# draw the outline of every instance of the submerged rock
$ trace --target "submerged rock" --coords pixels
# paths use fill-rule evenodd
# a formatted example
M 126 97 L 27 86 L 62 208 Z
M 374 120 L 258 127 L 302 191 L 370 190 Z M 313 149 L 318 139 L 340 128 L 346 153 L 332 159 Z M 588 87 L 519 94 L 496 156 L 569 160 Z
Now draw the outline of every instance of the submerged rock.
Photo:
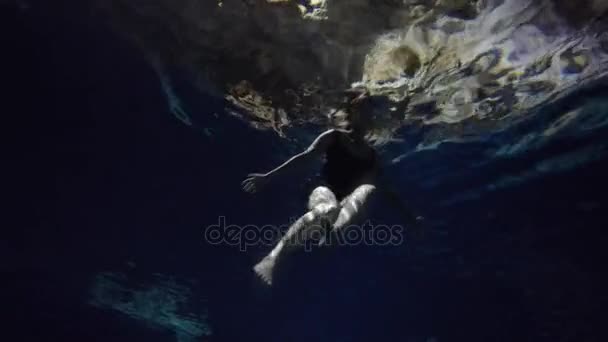
M 591 54 L 588 50 L 576 51 L 572 49 L 568 49 L 560 55 L 560 62 L 562 71 L 567 74 L 577 74 L 583 72 L 590 63 L 591 58 Z
M 419 70 L 421 65 L 419 57 L 412 49 L 407 46 L 399 46 L 385 53 L 379 55 L 379 58 L 373 59 L 370 58 L 366 63 L 365 72 L 371 82 L 380 82 L 393 81 L 398 79 L 403 75 L 411 77 Z

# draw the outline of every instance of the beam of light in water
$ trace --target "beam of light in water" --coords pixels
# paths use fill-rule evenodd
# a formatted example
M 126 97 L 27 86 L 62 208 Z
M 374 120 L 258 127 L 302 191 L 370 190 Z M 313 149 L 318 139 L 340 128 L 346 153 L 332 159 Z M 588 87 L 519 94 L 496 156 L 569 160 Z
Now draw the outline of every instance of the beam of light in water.
M 131 284 L 127 276 L 121 273 L 104 272 L 96 276 L 91 287 L 89 303 L 97 308 L 115 310 L 130 318 L 158 328 L 166 329 L 175 332 L 176 342 L 190 342 L 199 341 L 201 337 L 211 335 L 212 331 L 207 322 L 206 312 L 200 312 L 201 306 L 197 305 L 189 288 L 176 282 L 172 278 L 157 274 L 149 283 L 143 283 Z
M 192 126 L 193 123 L 190 116 L 183 107 L 181 100 L 175 92 L 173 88 L 171 80 L 168 74 L 164 71 L 162 63 L 158 57 L 149 57 L 150 65 L 152 66 L 159 78 L 160 84 L 165 95 L 166 96 L 169 109 L 174 116 L 188 126 Z

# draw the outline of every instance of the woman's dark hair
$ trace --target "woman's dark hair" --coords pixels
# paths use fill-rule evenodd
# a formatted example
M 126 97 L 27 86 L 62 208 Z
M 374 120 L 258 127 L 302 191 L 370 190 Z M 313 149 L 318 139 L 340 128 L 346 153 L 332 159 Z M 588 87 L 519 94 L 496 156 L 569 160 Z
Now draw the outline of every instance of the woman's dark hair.
M 387 121 L 386 117 L 388 113 L 379 114 L 381 103 L 385 102 L 382 96 L 371 95 L 369 91 L 358 89 L 349 89 L 346 93 L 344 99 L 330 115 L 330 125 L 334 128 L 345 131 L 355 131 L 362 135 L 369 143 L 376 146 L 383 145 L 392 140 L 394 130 L 399 127 L 399 123 L 394 120 Z

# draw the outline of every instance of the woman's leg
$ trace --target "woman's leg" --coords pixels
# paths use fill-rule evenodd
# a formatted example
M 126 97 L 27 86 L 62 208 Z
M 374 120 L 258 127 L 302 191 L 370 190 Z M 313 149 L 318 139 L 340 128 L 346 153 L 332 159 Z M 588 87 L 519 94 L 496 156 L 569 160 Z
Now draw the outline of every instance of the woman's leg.
M 272 282 L 272 274 L 275 263 L 279 256 L 291 247 L 301 245 L 307 240 L 311 239 L 316 234 L 321 234 L 324 228 L 329 228 L 333 222 L 337 219 L 339 211 L 339 207 L 335 196 L 329 188 L 322 186 L 317 188 L 310 194 L 308 206 L 309 211 L 292 224 L 286 233 L 275 247 L 264 259 L 254 266 L 254 269 L 260 277 L 270 285 Z
M 363 218 L 366 212 L 366 209 L 370 202 L 370 201 L 376 190 L 375 184 L 362 184 L 356 188 L 353 192 L 342 200 L 340 206 L 341 208 L 337 218 L 333 226 L 333 232 L 337 232 L 350 225 L 359 223 Z

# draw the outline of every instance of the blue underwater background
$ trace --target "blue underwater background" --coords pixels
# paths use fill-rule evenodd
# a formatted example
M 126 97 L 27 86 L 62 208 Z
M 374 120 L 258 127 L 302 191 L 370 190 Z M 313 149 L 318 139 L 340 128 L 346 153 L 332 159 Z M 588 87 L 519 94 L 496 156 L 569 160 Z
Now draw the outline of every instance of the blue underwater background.
M 28 9 L 1 4 L 3 99 L 4 193 L 9 205 L 5 205 L 4 246 L 0 249 L 3 290 L 1 302 L 6 341 L 518 341 L 607 341 L 608 301 L 606 271 L 608 232 L 608 169 L 606 129 L 584 130 L 608 114 L 607 86 L 600 81 L 541 108 L 534 118 L 471 142 L 446 143 L 415 153 L 408 153 L 423 128 L 407 128 L 399 133 L 405 142 L 382 147 L 396 188 L 427 221 L 427 235 L 421 240 L 407 238 L 402 246 L 332 248 L 294 255 L 280 271 L 272 291 L 258 281 L 250 268 L 269 251 L 270 246 L 251 246 L 244 252 L 233 246 L 205 244 L 204 230 L 223 216 L 231 224 L 281 225 L 302 212 L 306 202 L 305 186 L 299 181 L 274 184 L 254 198 L 240 190 L 240 182 L 247 173 L 269 169 L 309 143 L 319 128 L 302 128 L 286 134 L 300 139 L 286 140 L 269 131 L 258 131 L 228 113 L 233 110 L 223 99 L 202 94 L 191 86 L 186 72 L 168 69 L 162 79 L 135 48 L 95 21 L 78 2 L 41 3 Z M 550 120 L 575 109 L 591 113 L 579 117 L 576 128 L 541 144 L 535 142 Z M 397 222 L 398 216 L 389 208 L 379 205 L 372 214 L 375 222 Z M 174 116 L 176 109 L 190 114 L 191 127 Z

